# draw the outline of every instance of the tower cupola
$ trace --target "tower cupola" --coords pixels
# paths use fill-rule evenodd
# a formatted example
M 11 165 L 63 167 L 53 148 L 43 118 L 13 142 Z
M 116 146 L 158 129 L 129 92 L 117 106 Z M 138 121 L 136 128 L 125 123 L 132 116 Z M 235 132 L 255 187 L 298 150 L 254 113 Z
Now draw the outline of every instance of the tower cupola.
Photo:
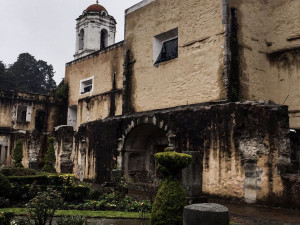
M 91 5 L 84 10 L 82 14 L 75 20 L 77 21 L 76 26 L 76 46 L 74 58 L 76 59 L 82 57 L 91 53 L 95 51 L 103 49 L 115 43 L 116 23 L 115 19 L 109 15 L 106 9 L 101 5 L 97 3 Z

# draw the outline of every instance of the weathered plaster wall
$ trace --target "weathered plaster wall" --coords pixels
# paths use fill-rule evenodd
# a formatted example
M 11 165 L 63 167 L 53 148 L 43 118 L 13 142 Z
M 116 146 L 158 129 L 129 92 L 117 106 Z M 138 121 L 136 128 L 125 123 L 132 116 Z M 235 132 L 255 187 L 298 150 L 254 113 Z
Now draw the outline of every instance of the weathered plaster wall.
M 290 113 L 290 126 L 298 129 L 300 126 L 300 79 L 299 75 L 300 61 L 300 34 L 299 30 L 300 14 L 299 15 L 300 2 L 296 0 L 256 1 L 244 0 L 245 1 L 231 0 L 229 5 L 237 9 L 238 33 L 240 67 L 240 74 L 241 94 L 243 99 L 258 100 L 270 100 L 280 104 L 286 103 L 289 107 Z
M 13 129 L 18 130 L 24 130 L 31 131 L 36 129 L 36 117 L 39 111 L 44 112 L 44 120 L 42 123 L 43 131 L 51 132 L 55 126 L 59 123 L 60 118 L 59 114 L 59 109 L 61 105 L 55 103 L 51 97 L 44 95 L 14 92 L 10 92 L 0 91 L 0 127 L 4 127 Z M 18 114 L 18 106 L 20 105 L 29 108 L 30 121 L 24 122 L 26 121 L 21 122 L 17 120 Z
M 59 103 L 54 101 L 53 97 L 44 95 L 25 93 L 0 91 L 0 135 L 4 136 L 8 139 L 7 144 L 6 160 L 5 164 L 9 165 L 13 164 L 12 156 L 14 148 L 18 139 L 23 139 L 23 159 L 22 163 L 24 167 L 39 168 L 42 164 L 44 155 L 47 149 L 47 135 L 52 132 L 54 127 L 58 125 L 62 118 L 63 113 L 61 113 L 63 106 Z M 18 108 L 20 105 L 25 107 L 26 111 L 26 117 L 29 115 L 30 120 L 26 121 L 19 121 L 18 116 Z M 43 115 L 38 117 L 39 111 Z
M 177 151 L 190 153 L 195 157 L 192 165 L 182 174 L 189 174 L 182 179 L 190 197 L 195 197 L 204 194 L 243 199 L 247 202 L 255 202 L 259 201 L 268 202 L 272 204 L 278 202 L 281 198 L 282 202 L 287 200 L 286 196 L 289 196 L 288 187 L 282 180 L 281 174 L 285 173 L 290 163 L 289 131 L 287 107 L 251 102 L 239 103 L 185 106 L 168 109 L 133 114 L 126 116 L 110 117 L 105 119 L 87 123 L 80 127 L 76 135 L 76 147 L 74 153 L 75 173 L 86 178 L 95 178 L 99 182 L 107 181 L 113 168 L 119 166 L 126 170 L 125 149 L 125 143 L 131 133 L 143 124 L 147 124 L 160 129 L 165 133 L 170 146 L 174 146 Z M 137 133 L 135 138 L 142 141 L 145 133 Z M 81 161 L 82 154 L 85 160 Z
M 222 2 L 218 0 L 207 0 L 203 1 L 191 0 L 183 1 L 177 0 L 173 1 L 161 0 L 156 0 L 141 8 L 135 11 L 127 10 L 125 26 L 125 39 L 126 51 L 131 51 L 132 75 L 125 74 L 127 82 L 131 82 L 131 100 L 134 111 L 138 112 L 169 107 L 214 101 L 227 98 L 224 88 L 222 75 L 223 63 L 223 51 L 222 46 L 224 42 L 224 29 L 222 23 Z M 153 54 L 153 37 L 157 35 L 168 31 L 178 27 L 178 58 L 166 62 L 160 63 L 158 67 L 154 67 Z
M 78 100 L 85 97 L 97 95 L 107 92 L 111 91 L 113 88 L 113 74 L 116 73 L 116 89 L 122 89 L 123 61 L 123 42 L 121 42 L 102 50 L 104 51 L 98 51 L 82 58 L 80 58 L 71 62 L 66 64 L 66 70 L 65 79 L 69 86 L 69 106 L 78 104 Z M 80 94 L 80 80 L 94 76 L 94 87 L 92 93 Z
M 103 119 L 109 116 L 120 115 L 121 115 L 122 111 L 122 94 L 120 90 L 115 90 L 107 93 L 102 94 L 90 97 L 87 97 L 79 100 L 78 103 L 77 111 L 78 117 L 77 123 L 78 127 L 79 125 L 89 121 L 93 121 L 99 119 Z

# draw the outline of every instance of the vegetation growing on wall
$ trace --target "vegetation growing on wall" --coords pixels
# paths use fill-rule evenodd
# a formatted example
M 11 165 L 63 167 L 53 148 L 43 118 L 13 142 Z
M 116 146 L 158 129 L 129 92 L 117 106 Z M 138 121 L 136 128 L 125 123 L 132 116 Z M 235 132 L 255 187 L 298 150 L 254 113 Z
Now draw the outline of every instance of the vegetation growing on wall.
M 54 96 L 54 100 L 57 102 L 61 102 L 63 103 L 68 101 L 68 94 L 69 88 L 67 83 L 61 82 L 61 84 L 59 85 L 55 91 Z
M 159 153 L 155 154 L 155 158 L 159 164 L 158 170 L 164 177 L 157 194 L 152 208 L 151 217 L 151 225 L 182 225 L 183 217 L 183 209 L 186 204 L 186 195 L 178 179 L 178 173 L 184 168 L 191 163 L 192 156 L 186 154 L 167 151 L 168 152 Z
M 55 138 L 51 137 L 48 140 L 48 149 L 44 159 L 44 162 L 45 164 L 43 168 L 43 171 L 52 173 L 53 172 L 55 173 L 56 171 L 54 167 L 54 164 L 56 160 L 55 154 L 54 145 Z
M 23 142 L 22 140 L 18 140 L 15 148 L 14 149 L 13 155 L 14 161 L 14 166 L 17 167 L 23 167 L 22 163 L 23 155 L 23 150 L 22 146 Z

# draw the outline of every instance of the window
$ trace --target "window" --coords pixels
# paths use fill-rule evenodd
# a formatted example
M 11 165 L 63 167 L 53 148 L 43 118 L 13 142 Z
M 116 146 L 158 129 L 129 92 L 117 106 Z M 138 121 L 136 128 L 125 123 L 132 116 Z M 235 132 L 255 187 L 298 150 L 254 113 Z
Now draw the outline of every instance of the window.
M 84 29 L 81 29 L 79 35 L 79 50 L 82 50 L 84 47 Z
M 102 29 L 101 32 L 100 48 L 101 49 L 102 49 L 108 46 L 108 31 L 106 29 Z
M 178 57 L 178 28 L 176 28 L 171 30 L 164 33 L 158 35 L 154 37 L 153 44 L 153 57 L 154 65 L 157 66 L 162 62 L 168 61 L 170 60 Z
M 93 91 L 93 83 L 94 77 L 90 77 L 92 78 L 88 78 L 80 81 L 80 94 L 82 94 L 89 93 Z
M 31 108 L 30 106 L 22 105 L 18 105 L 17 110 L 17 122 L 30 122 L 31 120 Z

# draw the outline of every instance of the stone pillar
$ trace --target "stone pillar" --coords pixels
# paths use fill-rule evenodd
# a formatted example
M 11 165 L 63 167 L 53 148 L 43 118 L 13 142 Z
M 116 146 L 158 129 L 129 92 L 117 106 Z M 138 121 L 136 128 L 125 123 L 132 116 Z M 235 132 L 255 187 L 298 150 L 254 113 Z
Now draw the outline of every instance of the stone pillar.
M 6 160 L 6 149 L 4 145 L 0 145 L 1 150 L 0 153 L 0 165 L 4 165 Z
M 183 225 L 229 225 L 229 215 L 228 208 L 224 206 L 218 204 L 210 203 L 205 203 L 201 204 L 195 204 L 187 206 L 184 208 L 183 221 Z
M 186 154 L 192 155 L 192 163 L 187 167 L 182 170 L 182 184 L 187 194 L 187 200 L 188 204 L 202 203 L 206 203 L 207 201 L 207 197 L 204 197 L 202 191 L 202 176 L 203 168 L 202 157 L 201 152 L 191 151 L 182 152 Z

